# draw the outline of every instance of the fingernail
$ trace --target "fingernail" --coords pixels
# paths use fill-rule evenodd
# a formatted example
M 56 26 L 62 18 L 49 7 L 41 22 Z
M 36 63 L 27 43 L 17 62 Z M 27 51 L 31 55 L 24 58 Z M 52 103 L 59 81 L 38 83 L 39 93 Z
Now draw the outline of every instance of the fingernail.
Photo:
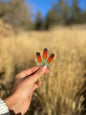
M 46 65 L 45 65 L 40 68 L 44 73 L 46 71 L 47 67 Z

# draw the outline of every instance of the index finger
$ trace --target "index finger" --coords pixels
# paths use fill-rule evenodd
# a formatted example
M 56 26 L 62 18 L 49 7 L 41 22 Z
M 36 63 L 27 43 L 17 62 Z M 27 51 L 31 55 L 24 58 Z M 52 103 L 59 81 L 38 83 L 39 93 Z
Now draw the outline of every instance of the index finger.
M 36 66 L 29 69 L 27 69 L 23 71 L 16 75 L 16 78 L 23 78 L 39 70 L 41 66 L 39 65 L 40 66 Z

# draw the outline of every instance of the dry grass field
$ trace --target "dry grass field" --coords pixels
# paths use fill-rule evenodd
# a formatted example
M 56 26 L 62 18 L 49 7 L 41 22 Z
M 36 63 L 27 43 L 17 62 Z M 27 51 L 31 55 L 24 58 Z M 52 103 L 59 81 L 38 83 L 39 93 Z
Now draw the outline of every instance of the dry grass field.
M 57 28 L 53 30 L 47 31 L 41 31 L 37 32 L 35 31 L 23 32 L 23 31 L 17 34 L 12 33 L 10 28 L 8 33 L 7 34 L 5 33 L 9 30 L 7 29 L 6 28 L 3 32 L 2 30 L 5 27 L 0 28 L 0 97 L 4 98 L 9 94 L 13 84 L 15 74 L 27 68 L 32 67 L 37 65 L 37 62 L 35 54 L 38 50 L 42 53 L 43 48 L 48 48 L 49 52 L 49 54 L 52 53 L 50 52 L 55 53 L 55 57 L 49 67 L 50 72 L 49 75 L 45 75 L 41 80 L 42 80 L 42 85 L 37 89 L 33 95 L 33 99 L 29 111 L 25 114 L 28 115 L 82 115 L 80 114 L 85 115 L 86 108 L 85 107 L 85 102 L 86 92 L 85 94 L 86 86 L 85 87 L 86 79 L 86 30 L 83 28 L 76 27 L 78 28 L 70 27 L 63 27 Z

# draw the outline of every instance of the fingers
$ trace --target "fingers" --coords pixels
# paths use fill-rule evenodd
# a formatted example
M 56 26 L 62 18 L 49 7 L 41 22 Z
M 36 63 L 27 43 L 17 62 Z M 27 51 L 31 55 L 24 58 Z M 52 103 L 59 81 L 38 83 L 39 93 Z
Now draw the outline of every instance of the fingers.
M 41 67 L 35 74 L 31 76 L 31 81 L 34 83 L 40 78 L 44 75 L 47 69 L 47 66 L 45 65 L 43 66 L 41 66 Z
M 39 81 L 38 82 L 34 84 L 33 89 L 33 91 L 37 89 L 42 83 L 43 82 Z
M 36 66 L 32 68 L 28 69 L 25 70 L 16 75 L 15 79 L 16 78 L 23 78 L 37 71 L 41 68 L 40 64 L 39 66 Z M 49 70 L 46 70 L 45 73 L 49 73 Z
M 25 70 L 16 75 L 16 78 L 23 78 L 37 71 L 37 69 L 38 71 L 41 66 L 35 66 L 35 67 Z M 47 71 L 46 70 L 46 72 L 47 72 Z
M 27 76 L 35 72 L 40 69 L 41 66 L 39 65 L 40 66 L 36 66 L 34 67 L 23 71 L 26 75 Z

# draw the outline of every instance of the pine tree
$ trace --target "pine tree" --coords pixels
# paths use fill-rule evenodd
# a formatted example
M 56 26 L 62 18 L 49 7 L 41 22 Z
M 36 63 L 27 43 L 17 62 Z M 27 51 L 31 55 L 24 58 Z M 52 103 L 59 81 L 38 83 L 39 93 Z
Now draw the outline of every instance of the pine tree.
M 35 26 L 36 24 L 35 28 L 36 30 L 40 30 L 42 26 L 42 22 L 41 13 L 42 12 L 38 11 L 36 17 L 36 19 Z
M 79 21 L 80 15 L 80 9 L 78 4 L 79 0 L 73 0 L 72 10 L 72 14 L 71 12 L 72 16 L 71 20 L 72 18 L 72 23 L 76 23 L 74 24 L 79 23 L 80 19 Z
M 57 5 L 54 3 L 51 10 L 49 11 L 46 17 L 47 24 L 47 28 L 51 28 L 49 27 L 53 26 L 57 24 Z
M 64 5 L 64 13 L 63 14 L 64 24 L 68 24 L 70 11 L 68 4 L 68 2 L 65 2 Z

